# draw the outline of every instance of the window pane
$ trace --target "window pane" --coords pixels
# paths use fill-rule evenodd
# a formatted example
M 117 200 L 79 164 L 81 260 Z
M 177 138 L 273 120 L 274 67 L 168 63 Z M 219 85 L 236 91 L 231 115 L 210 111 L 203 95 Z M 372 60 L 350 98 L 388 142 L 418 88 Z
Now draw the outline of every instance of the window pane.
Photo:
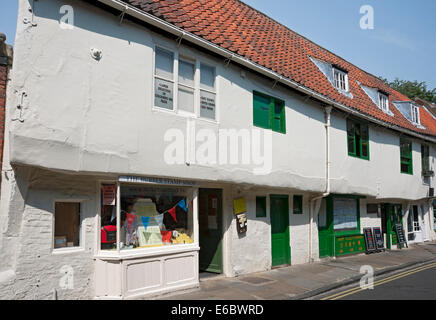
M 178 96 L 178 109 L 181 110 L 189 112 L 194 113 L 194 90 L 186 87 L 180 86 L 179 85 Z
M 69 247 L 79 246 L 80 234 L 80 203 L 57 202 L 55 205 L 55 229 L 54 248 Z
M 256 197 L 256 217 L 266 217 L 266 197 Z
M 270 127 L 269 114 L 269 107 L 270 99 L 267 98 L 261 95 L 254 93 L 253 96 L 253 125 L 263 128 L 269 129 Z
M 155 70 L 155 74 L 172 80 L 173 78 L 173 69 L 174 57 L 173 53 L 159 48 L 156 48 Z
M 173 86 L 174 86 L 172 82 L 156 78 L 155 79 L 155 106 L 172 110 L 173 108 Z
M 318 217 L 318 226 L 319 228 L 323 228 L 327 227 L 327 213 L 326 198 L 324 198 L 321 200 L 321 204 Z
M 334 218 L 334 231 L 341 230 L 351 230 L 356 229 L 358 225 L 357 208 L 357 203 L 356 199 L 338 198 L 334 198 L 333 204 Z
M 116 250 L 116 188 L 117 188 L 115 184 L 103 184 L 101 187 L 101 249 Z
M 178 78 L 180 83 L 191 86 L 194 86 L 194 81 L 195 67 L 193 63 L 188 62 L 181 60 L 179 60 L 179 73 Z
M 201 88 L 213 91 L 215 90 L 215 68 L 213 67 L 208 66 L 204 64 L 200 64 L 200 78 Z
M 303 212 L 303 197 L 300 195 L 294 195 L 293 198 L 293 213 L 296 214 L 302 214 Z
M 150 187 L 123 185 L 121 187 L 121 213 L 120 248 L 123 250 L 189 243 L 194 243 L 193 231 L 192 196 L 192 190 L 188 188 L 158 187 Z
M 354 155 L 356 154 L 355 141 L 355 126 L 353 122 L 349 121 L 347 121 L 347 135 L 348 149 L 348 153 Z
M 200 90 L 200 117 L 202 117 L 211 119 L 215 119 L 215 117 L 216 103 L 215 105 L 216 96 L 215 94 Z

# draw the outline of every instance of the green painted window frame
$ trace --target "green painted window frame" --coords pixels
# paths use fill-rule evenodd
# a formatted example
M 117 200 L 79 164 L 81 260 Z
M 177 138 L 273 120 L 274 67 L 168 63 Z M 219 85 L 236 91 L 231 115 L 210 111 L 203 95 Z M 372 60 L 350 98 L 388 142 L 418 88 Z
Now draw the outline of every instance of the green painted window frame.
M 267 215 L 266 212 L 266 196 L 256 196 L 256 216 L 257 218 L 262 217 L 260 218 L 268 216 Z
M 266 129 L 270 129 L 276 132 L 286 134 L 285 103 L 283 100 L 261 93 L 257 91 L 253 91 L 253 124 L 254 126 Z
M 422 172 L 424 173 L 429 171 L 430 169 L 430 158 L 429 154 L 430 150 L 429 145 L 425 144 L 421 144 L 421 156 Z
M 293 198 L 293 214 L 303 214 L 303 196 L 301 195 L 294 195 Z
M 354 157 L 370 161 L 369 135 L 369 128 L 368 124 L 357 121 L 351 119 L 347 119 L 347 141 L 348 155 Z M 366 147 L 366 155 L 363 154 Z
M 401 173 L 413 175 L 413 168 L 412 149 L 412 141 L 403 137 L 400 137 L 400 169 Z M 407 170 L 403 170 L 402 166 L 407 164 Z M 405 145 L 408 145 L 407 151 Z

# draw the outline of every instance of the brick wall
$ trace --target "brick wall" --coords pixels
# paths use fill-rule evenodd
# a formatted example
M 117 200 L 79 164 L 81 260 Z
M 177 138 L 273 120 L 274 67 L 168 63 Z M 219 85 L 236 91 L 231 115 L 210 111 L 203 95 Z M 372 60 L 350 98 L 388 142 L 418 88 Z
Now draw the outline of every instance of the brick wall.
M 5 116 L 6 94 L 6 90 L 8 77 L 8 73 L 11 67 L 12 63 L 12 46 L 5 44 L 6 38 L 5 34 L 0 33 L 0 169 L 2 168 L 3 156 L 4 137 L 5 125 Z

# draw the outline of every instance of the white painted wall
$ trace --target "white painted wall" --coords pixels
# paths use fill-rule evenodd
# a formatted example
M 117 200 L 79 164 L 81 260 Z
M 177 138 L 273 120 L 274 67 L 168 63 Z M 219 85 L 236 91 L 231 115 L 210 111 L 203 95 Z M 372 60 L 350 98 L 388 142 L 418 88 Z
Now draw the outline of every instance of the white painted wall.
M 58 299 L 88 299 L 94 296 L 93 278 L 94 264 L 93 257 L 95 250 L 95 225 L 97 210 L 96 206 L 97 198 L 96 194 L 97 182 L 94 178 L 76 175 L 64 175 L 37 169 L 20 167 L 15 169 L 16 177 L 7 204 L 7 208 L 10 213 L 9 220 L 0 220 L 2 235 L 0 245 L 1 251 L 0 268 L 0 299 L 53 299 L 53 290 L 56 290 Z M 54 201 L 81 201 L 81 246 L 70 251 L 63 249 L 53 249 L 54 229 Z M 73 287 L 68 288 L 62 285 L 62 280 L 66 275 L 64 270 L 72 270 Z

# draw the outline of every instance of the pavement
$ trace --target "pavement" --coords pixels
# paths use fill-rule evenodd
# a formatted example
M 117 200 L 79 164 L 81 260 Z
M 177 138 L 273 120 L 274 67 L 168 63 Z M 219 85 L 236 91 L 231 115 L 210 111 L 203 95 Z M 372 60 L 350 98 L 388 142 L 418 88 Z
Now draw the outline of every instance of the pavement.
M 173 294 L 161 296 L 155 299 L 176 300 L 281 300 L 306 299 L 358 282 L 361 278 L 360 267 L 366 264 L 373 267 L 375 276 L 381 275 L 429 262 L 436 261 L 436 241 L 418 244 L 410 244 L 408 248 L 404 248 L 400 250 L 388 250 L 384 252 L 368 254 L 361 254 L 337 258 L 323 259 L 317 262 L 286 267 L 229 278 L 223 276 L 200 278 L 200 288 L 188 290 Z

